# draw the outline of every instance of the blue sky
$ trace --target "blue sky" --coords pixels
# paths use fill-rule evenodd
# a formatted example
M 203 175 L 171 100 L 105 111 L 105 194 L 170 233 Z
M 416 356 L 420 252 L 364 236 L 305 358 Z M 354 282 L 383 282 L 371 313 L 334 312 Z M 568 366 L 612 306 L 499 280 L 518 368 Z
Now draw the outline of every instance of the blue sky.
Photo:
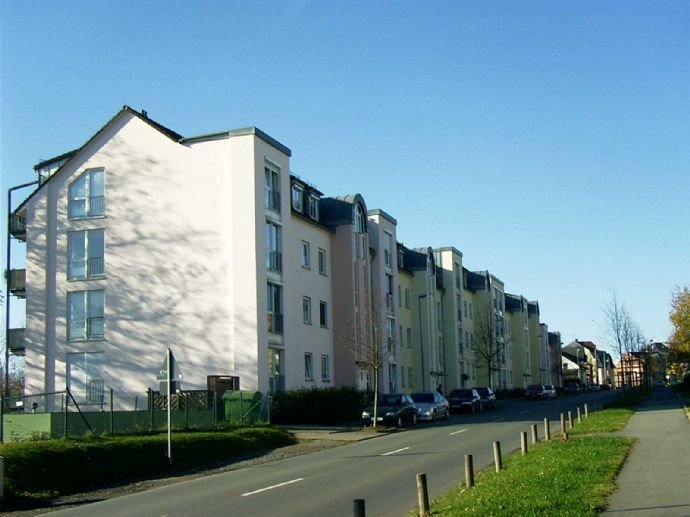
M 690 3 L 683 1 L 595 1 L 311 2 L 54 1 L 0 1 L 1 79 L 0 83 L 2 189 L 32 179 L 35 163 L 80 146 L 125 104 L 148 111 L 149 116 L 185 136 L 254 125 L 293 149 L 292 170 L 328 195 L 361 192 L 370 208 L 383 208 L 398 220 L 398 238 L 408 246 L 454 246 L 463 252 L 466 268 L 489 271 L 505 281 L 507 291 L 539 300 L 542 319 L 567 342 L 578 337 L 605 344 L 602 309 L 615 291 L 648 338 L 664 341 L 670 332 L 669 303 L 674 286 L 690 284 L 690 176 Z

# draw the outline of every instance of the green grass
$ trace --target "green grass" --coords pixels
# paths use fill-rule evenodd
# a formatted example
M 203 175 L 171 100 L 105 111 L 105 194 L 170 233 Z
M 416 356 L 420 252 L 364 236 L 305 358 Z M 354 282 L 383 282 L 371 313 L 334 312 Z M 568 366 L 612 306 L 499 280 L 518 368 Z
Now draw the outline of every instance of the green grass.
M 212 432 L 173 433 L 172 450 L 173 466 L 169 465 L 166 455 L 167 449 L 167 433 L 141 436 L 92 436 L 79 439 L 60 439 L 26 442 L 10 443 L 0 446 L 0 455 L 5 459 L 5 494 L 11 498 L 56 496 L 83 490 L 107 482 L 117 482 L 167 473 L 174 469 L 190 468 L 259 451 L 271 449 L 295 443 L 294 437 L 283 430 L 269 425 Z
M 439 516 L 467 515 L 472 516 L 580 516 L 593 515 L 604 507 L 606 497 L 615 489 L 613 479 L 625 459 L 632 444 L 632 439 L 610 436 L 571 437 L 568 441 L 555 440 L 534 445 L 526 456 L 514 454 L 505 458 L 503 470 L 498 474 L 492 468 L 481 472 L 476 477 L 475 488 L 468 490 L 463 485 L 435 500 L 432 506 L 432 515 Z
M 569 430 L 569 434 L 574 435 L 615 432 L 623 429 L 634 412 L 631 408 L 612 408 L 600 411 L 590 412 L 588 418 L 582 417 L 582 422 L 574 425 L 573 429 Z

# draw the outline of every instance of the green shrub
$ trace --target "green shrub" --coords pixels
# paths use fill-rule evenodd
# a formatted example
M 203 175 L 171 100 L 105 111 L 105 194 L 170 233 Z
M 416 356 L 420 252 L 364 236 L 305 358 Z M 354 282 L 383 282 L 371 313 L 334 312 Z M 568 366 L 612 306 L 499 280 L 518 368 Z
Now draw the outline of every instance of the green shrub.
M 359 419 L 364 405 L 364 394 L 351 388 L 304 389 L 276 393 L 273 397 L 271 416 L 273 422 L 288 424 L 335 424 Z
M 0 454 L 5 460 L 5 494 L 13 495 L 46 492 L 57 494 L 71 493 L 103 482 L 124 480 L 161 473 L 171 469 L 167 459 L 167 434 L 156 434 L 147 436 L 101 437 L 92 435 L 81 439 L 61 439 L 31 442 L 10 443 L 0 446 Z M 294 438 L 283 430 L 268 426 L 263 426 L 218 432 L 174 433 L 172 439 L 173 468 L 184 468 L 201 465 L 216 460 L 228 459 L 240 454 L 280 447 L 294 443 Z

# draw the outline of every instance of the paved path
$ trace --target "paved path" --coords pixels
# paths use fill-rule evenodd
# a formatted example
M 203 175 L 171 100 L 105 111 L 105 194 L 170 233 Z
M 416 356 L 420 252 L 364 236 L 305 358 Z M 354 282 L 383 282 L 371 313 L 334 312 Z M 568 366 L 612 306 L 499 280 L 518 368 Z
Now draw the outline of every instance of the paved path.
M 674 393 L 668 388 L 657 388 L 638 408 L 623 431 L 623 435 L 638 438 L 617 480 L 617 490 L 608 498 L 608 510 L 602 514 L 614 517 L 625 515 L 636 516 L 690 516 L 690 423 L 685 415 L 682 405 Z

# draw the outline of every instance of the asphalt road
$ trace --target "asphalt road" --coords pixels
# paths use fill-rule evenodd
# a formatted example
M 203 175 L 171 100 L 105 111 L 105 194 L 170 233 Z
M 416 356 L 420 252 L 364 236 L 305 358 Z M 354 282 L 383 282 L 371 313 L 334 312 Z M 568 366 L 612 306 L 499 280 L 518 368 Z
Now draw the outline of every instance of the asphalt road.
M 538 424 L 539 436 L 543 438 L 543 418 L 550 418 L 552 433 L 560 429 L 560 413 L 570 410 L 576 415 L 576 407 L 582 407 L 587 401 L 592 409 L 596 404 L 617 395 L 613 392 L 589 393 L 543 401 L 513 401 L 499 404 L 499 408 L 474 415 L 454 415 L 449 422 L 422 425 L 399 432 L 310 454 L 157 488 L 149 491 L 86 505 L 53 513 L 59 515 L 195 516 L 223 515 L 302 516 L 306 515 L 336 517 L 353 515 L 353 500 L 365 499 L 367 515 L 400 517 L 417 506 L 416 473 L 426 473 L 431 499 L 464 481 L 464 454 L 472 454 L 476 471 L 493 463 L 493 441 L 499 440 L 504 454 L 520 448 L 520 433 L 526 431 L 531 442 L 530 424 Z

